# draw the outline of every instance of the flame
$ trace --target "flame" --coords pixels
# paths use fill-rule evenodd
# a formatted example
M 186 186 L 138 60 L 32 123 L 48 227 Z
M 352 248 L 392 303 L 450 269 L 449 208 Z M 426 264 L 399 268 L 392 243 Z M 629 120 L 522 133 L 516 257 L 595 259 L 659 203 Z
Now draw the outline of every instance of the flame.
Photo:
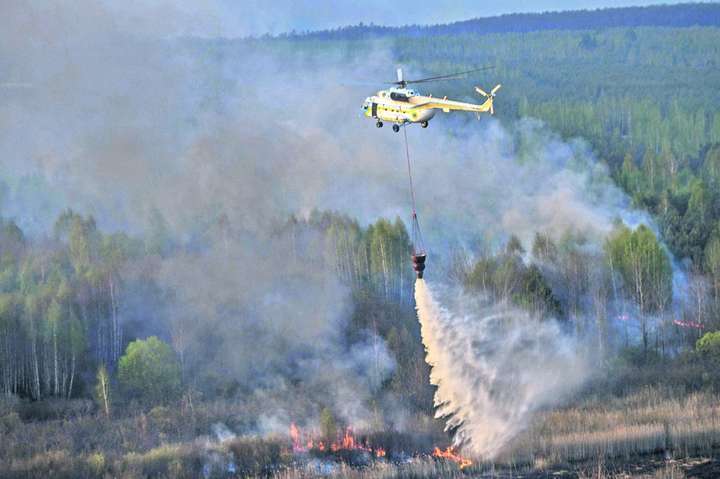
M 345 450 L 359 450 L 364 451 L 380 459 L 387 457 L 387 451 L 382 447 L 370 445 L 367 440 L 363 441 L 359 440 L 355 435 L 351 427 L 347 427 L 333 442 L 329 443 L 313 438 L 312 432 L 309 433 L 301 430 L 295 423 L 291 423 L 289 431 L 289 436 L 292 443 L 292 449 L 294 453 L 306 453 L 312 450 L 323 452 L 329 451 L 334 452 Z M 473 464 L 472 461 L 462 456 L 452 447 L 448 447 L 444 450 L 435 446 L 432 456 L 452 461 L 458 464 L 461 470 Z
M 698 330 L 704 329 L 704 325 L 700 323 L 693 321 L 689 320 L 685 321 L 683 320 L 675 319 L 674 318 L 673 323 L 678 326 L 687 328 L 700 329 Z
M 304 449 L 301 443 L 301 433 L 299 429 L 295 424 L 296 423 L 291 423 L 290 426 L 289 436 L 290 436 L 292 443 L 292 447 L 294 452 L 300 452 Z
M 334 442 L 328 443 L 322 440 L 316 440 L 311 433 L 303 432 L 295 423 L 291 423 L 289 431 L 289 436 L 292 443 L 292 449 L 294 453 L 304 453 L 315 450 L 322 452 L 328 451 L 337 452 L 343 450 L 360 450 L 368 452 L 378 458 L 386 458 L 387 452 L 384 448 L 370 445 L 367 441 L 363 442 L 359 441 L 354 434 L 351 427 L 346 428 L 340 437 L 339 435 Z
M 450 460 L 457 463 L 461 470 L 473 464 L 471 460 L 463 457 L 457 453 L 453 447 L 448 447 L 444 450 L 442 450 L 438 447 L 435 447 L 432 456 Z

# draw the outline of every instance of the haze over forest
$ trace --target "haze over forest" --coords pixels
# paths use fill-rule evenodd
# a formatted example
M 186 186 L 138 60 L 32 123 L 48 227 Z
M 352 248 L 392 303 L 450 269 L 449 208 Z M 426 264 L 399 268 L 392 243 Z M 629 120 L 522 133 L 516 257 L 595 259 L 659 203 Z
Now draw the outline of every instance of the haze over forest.
M 531 471 L 598 462 L 625 471 L 624 460 L 648 461 L 656 453 L 680 462 L 655 467 L 650 473 L 692 473 L 681 461 L 716 456 L 720 440 L 720 221 L 720 4 L 706 3 L 506 15 L 484 19 L 462 7 L 469 20 L 423 26 L 413 19 L 335 28 L 340 20 L 277 14 L 263 7 L 254 18 L 274 24 L 262 31 L 231 22 L 236 10 L 219 3 L 199 13 L 187 5 L 117 6 L 86 2 L 9 2 L 0 21 L 0 460 L 0 477 L 301 477 L 287 474 L 460 476 L 494 467 Z M 438 113 L 427 129 L 406 125 L 420 220 L 429 254 L 425 282 L 416 283 L 411 264 L 410 202 L 403 136 L 362 117 L 361 102 L 393 80 L 398 66 L 412 79 L 483 67 L 493 68 L 455 80 L 418 85 L 422 93 L 479 103 L 473 87 L 501 84 L 493 117 Z M 289 32 L 294 22 L 330 29 Z

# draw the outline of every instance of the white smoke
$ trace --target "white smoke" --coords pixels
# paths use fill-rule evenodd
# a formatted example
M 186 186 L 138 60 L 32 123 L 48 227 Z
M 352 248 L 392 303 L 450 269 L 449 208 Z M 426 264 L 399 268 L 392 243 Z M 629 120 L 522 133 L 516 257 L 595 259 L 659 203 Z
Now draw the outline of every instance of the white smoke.
M 582 383 L 589 368 L 576 343 L 562 332 L 556 321 L 541 320 L 524 312 L 505 305 L 497 305 L 485 300 L 460 299 L 452 310 L 442 307 L 436 300 L 424 280 L 416 280 L 415 299 L 427 361 L 431 368 L 430 382 L 437 387 L 435 395 L 436 417 L 446 418 L 446 429 L 454 433 L 454 446 L 462 449 L 464 453 L 486 459 L 494 458 L 526 427 L 533 413 L 539 409 L 558 404 Z
M 235 433 L 230 430 L 224 423 L 219 422 L 212 425 L 211 428 L 213 434 L 217 441 L 223 443 L 234 439 L 237 437 Z

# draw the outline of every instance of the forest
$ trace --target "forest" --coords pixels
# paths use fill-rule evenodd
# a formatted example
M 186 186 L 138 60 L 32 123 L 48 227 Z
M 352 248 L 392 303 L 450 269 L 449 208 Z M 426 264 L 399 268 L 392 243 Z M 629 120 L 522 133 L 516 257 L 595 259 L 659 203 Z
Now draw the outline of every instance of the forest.
M 596 30 L 621 27 L 642 27 L 646 26 L 663 27 L 716 26 L 720 20 L 720 8 L 714 3 L 685 3 L 680 5 L 660 5 L 640 7 L 608 8 L 592 10 L 580 10 L 556 12 L 506 14 L 494 17 L 479 18 L 438 25 L 410 25 L 399 27 L 387 27 L 376 25 L 358 25 L 323 31 L 295 33 L 290 35 L 328 40 L 367 40 L 384 36 L 399 37 L 430 37 L 438 35 L 454 35 L 467 33 L 480 34 L 541 31 L 546 30 Z
M 495 104 L 497 123 L 508 126 L 533 117 L 566 142 L 579 142 L 628 201 L 627 208 L 648 213 L 637 225 L 615 218 L 603 236 L 574 229 L 532 231 L 531 241 L 510 232 L 486 240 L 456 241 L 432 258 L 429 274 L 465 297 L 524 312 L 529 324 L 555 324 L 596 364 L 591 375 L 557 407 L 541 408 L 496 457 L 465 470 L 431 455 L 434 447 L 449 447 L 452 438 L 434 416 L 435 407 L 413 293 L 415 277 L 409 261 L 413 246 L 405 218 L 386 213 L 368 220 L 339 207 L 289 211 L 274 204 L 266 216 L 265 191 L 256 194 L 241 178 L 266 180 L 277 173 L 267 148 L 278 148 L 280 157 L 296 161 L 324 144 L 301 122 L 291 123 L 294 144 L 249 122 L 247 144 L 230 144 L 250 160 L 236 176 L 222 149 L 208 148 L 231 185 L 209 181 L 213 169 L 199 162 L 197 181 L 203 189 L 221 186 L 207 209 L 194 208 L 194 198 L 150 210 L 144 228 L 99 226 L 124 224 L 97 217 L 68 201 L 44 230 L 22 213 L 43 198 L 57 198 L 50 175 L 15 177 L 12 168 L 2 168 L 0 245 L 0 477 L 334 477 L 464 477 L 492 469 L 562 471 L 568 465 L 606 471 L 581 477 L 609 477 L 640 457 L 715 458 L 720 444 L 720 21 L 717 3 L 500 16 L 445 25 L 389 28 L 363 25 L 339 30 L 242 39 L 181 39 L 159 51 L 180 50 L 178 64 L 198 56 L 191 87 L 203 89 L 192 101 L 201 113 L 160 110 L 177 114 L 169 131 L 184 131 L 180 125 L 209 129 L 205 114 L 235 125 L 220 92 L 235 68 L 246 68 L 245 57 L 270 56 L 316 68 L 327 58 L 353 65 L 380 49 L 417 77 L 492 65 L 482 76 L 434 84 L 431 93 L 471 101 L 472 85 L 504 84 Z M 440 113 L 427 132 L 463 140 L 476 119 L 445 120 Z M 537 160 L 539 147 L 520 135 L 510 138 L 517 170 Z M 664 462 L 647 470 L 656 477 L 684 477 L 681 463 Z M 338 132 L 339 145 L 318 155 L 356 160 Z M 179 165 L 220 138 L 221 133 L 189 146 Z M 328 181 L 308 182 L 320 190 L 346 174 L 353 186 L 365 184 L 342 171 Z M 124 138 L 111 144 L 130 157 L 136 146 Z M 91 193 L 110 196 L 113 178 Z M 111 215 L 119 196 L 97 210 Z M 297 428 L 308 431 L 310 446 L 299 442 Z M 263 91 L 261 86 L 238 83 L 238 90 Z M 178 228 L 177 209 L 192 219 Z M 43 212 L 57 210 L 60 202 L 46 201 Z M 293 174 L 304 174 L 294 164 L 280 163 Z M 280 181 L 266 190 L 283 190 Z

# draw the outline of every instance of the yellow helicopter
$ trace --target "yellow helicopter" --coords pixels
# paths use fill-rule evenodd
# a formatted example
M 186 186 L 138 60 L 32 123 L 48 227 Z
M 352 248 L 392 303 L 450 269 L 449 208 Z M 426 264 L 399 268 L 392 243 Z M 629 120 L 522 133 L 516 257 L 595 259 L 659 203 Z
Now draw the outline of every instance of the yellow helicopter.
M 384 90 L 380 90 L 373 96 L 366 98 L 362 106 L 364 117 L 376 119 L 376 126 L 381 129 L 384 121 L 393 123 L 392 128 L 394 132 L 398 132 L 401 126 L 408 123 L 419 123 L 423 128 L 427 128 L 429 122 L 434 116 L 437 110 L 441 110 L 447 113 L 451 111 L 465 111 L 474 112 L 478 115 L 487 112 L 494 115 L 493 101 L 497 92 L 501 88 L 501 84 L 497 85 L 488 93 L 478 87 L 474 87 L 476 91 L 487 99 L 484 103 L 478 104 L 449 100 L 445 97 L 441 99 L 422 95 L 414 89 L 406 88 L 410 84 L 414 84 L 453 79 L 468 74 L 488 69 L 492 66 L 468 71 L 416 80 L 404 80 L 402 69 L 397 68 L 397 81 L 389 83 L 397 86 Z

